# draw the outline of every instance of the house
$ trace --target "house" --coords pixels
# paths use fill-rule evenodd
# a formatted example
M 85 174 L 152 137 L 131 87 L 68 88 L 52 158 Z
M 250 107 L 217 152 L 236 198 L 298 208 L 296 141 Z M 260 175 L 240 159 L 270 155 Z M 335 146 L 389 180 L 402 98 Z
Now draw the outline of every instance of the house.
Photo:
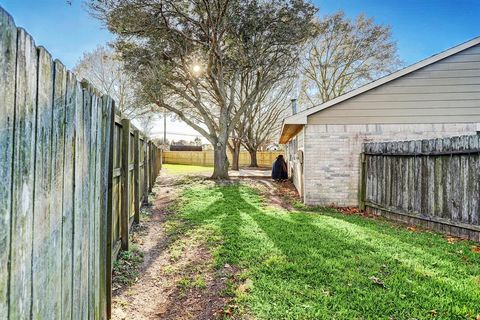
M 390 141 L 422 139 L 471 134 L 480 134 L 480 36 L 469 41 L 407 67 L 329 101 L 295 114 L 284 119 L 279 142 L 287 147 L 286 154 L 290 176 L 306 204 L 349 206 L 358 206 L 359 166 L 363 143 L 375 141 Z

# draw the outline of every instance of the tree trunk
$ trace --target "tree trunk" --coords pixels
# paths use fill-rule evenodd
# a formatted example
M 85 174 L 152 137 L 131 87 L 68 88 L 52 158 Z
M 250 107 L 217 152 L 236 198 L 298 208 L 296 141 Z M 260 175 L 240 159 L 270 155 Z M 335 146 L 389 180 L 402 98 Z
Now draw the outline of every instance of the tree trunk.
M 258 167 L 257 156 L 257 150 L 255 149 L 249 149 L 250 159 L 250 167 Z
M 227 156 L 227 142 L 217 142 L 214 146 L 214 170 L 213 174 L 211 178 L 214 179 L 229 179 L 228 171 L 229 163 Z
M 231 169 L 237 171 L 239 170 L 239 161 L 240 155 L 241 143 L 239 142 L 235 142 L 233 143 L 234 147 L 232 149 L 231 147 L 232 157 L 232 165 Z

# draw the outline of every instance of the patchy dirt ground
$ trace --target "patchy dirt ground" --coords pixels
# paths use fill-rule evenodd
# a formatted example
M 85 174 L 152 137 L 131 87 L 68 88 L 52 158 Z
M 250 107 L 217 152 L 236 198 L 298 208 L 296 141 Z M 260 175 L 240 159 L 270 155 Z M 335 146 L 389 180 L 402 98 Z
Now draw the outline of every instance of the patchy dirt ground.
M 236 270 L 232 266 L 226 265 L 220 270 L 215 269 L 213 265 L 213 259 L 207 245 L 197 237 L 169 231 L 170 219 L 175 213 L 170 211 L 169 207 L 178 196 L 181 189 L 181 185 L 188 177 L 162 174 L 154 191 L 155 196 L 151 199 L 152 205 L 148 210 L 150 214 L 142 216 L 140 225 L 136 227 L 136 231 L 132 237 L 132 241 L 144 254 L 144 260 L 140 268 L 138 278 L 130 287 L 124 287 L 114 284 L 112 315 L 112 319 L 208 319 L 223 318 L 228 315 L 232 307 L 229 303 L 232 297 L 228 294 L 229 285 L 235 281 Z M 269 199 L 272 204 L 287 208 L 291 207 L 291 200 L 296 196 L 295 189 L 287 183 L 278 183 L 265 179 L 250 179 L 243 177 L 234 179 L 225 183 L 243 183 L 255 186 Z M 279 196 L 280 192 L 289 196 Z
M 301 200 L 299 196 L 297 191 L 294 186 L 290 181 L 276 182 L 270 179 L 260 179 L 256 181 L 257 186 L 262 186 L 258 188 L 263 195 L 264 195 L 271 205 L 283 208 L 289 210 L 294 210 L 294 203 L 300 203 Z

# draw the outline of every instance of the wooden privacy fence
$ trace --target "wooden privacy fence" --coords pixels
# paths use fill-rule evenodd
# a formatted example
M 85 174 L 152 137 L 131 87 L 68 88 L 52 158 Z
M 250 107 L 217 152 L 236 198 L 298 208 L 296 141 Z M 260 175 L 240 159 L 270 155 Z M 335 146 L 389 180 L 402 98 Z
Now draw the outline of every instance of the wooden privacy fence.
M 132 223 L 139 223 L 140 205 L 148 203 L 148 194 L 152 191 L 152 187 L 161 168 L 161 150 L 144 136 L 141 132 L 132 125 L 128 119 L 123 119 L 117 114 L 114 116 L 112 162 L 113 162 L 112 183 L 112 201 L 113 205 L 112 230 L 112 234 L 113 256 L 116 257 L 120 249 L 128 250 L 128 241 L 129 229 Z
M 138 220 L 140 201 L 147 201 L 148 193 L 160 168 L 161 155 L 157 147 L 116 113 L 114 101 L 107 96 L 100 96 L 97 91 L 86 83 L 81 83 L 58 61 L 54 61 L 44 48 L 36 47 L 32 38 L 22 29 L 17 29 L 11 17 L 0 6 L 0 319 L 101 319 L 109 317 L 111 297 L 111 276 L 112 262 L 120 242 L 124 248 L 128 248 L 128 229 L 132 220 Z
M 362 168 L 360 194 L 360 206 L 377 212 L 390 218 L 430 228 L 445 233 L 480 241 L 480 135 L 458 137 L 438 139 L 400 142 L 370 143 L 364 145 L 364 152 L 362 156 Z
M 214 166 L 214 154 L 213 150 L 208 150 L 206 151 L 164 151 L 164 156 L 163 161 L 167 164 L 181 164 L 205 166 Z M 277 156 L 284 153 L 284 151 L 267 151 L 261 152 L 260 150 L 257 154 L 258 165 L 262 167 L 270 167 Z M 239 166 L 248 166 L 250 163 L 250 154 L 246 151 L 241 151 L 239 161 Z M 226 152 L 230 163 L 232 163 L 232 156 L 230 152 Z

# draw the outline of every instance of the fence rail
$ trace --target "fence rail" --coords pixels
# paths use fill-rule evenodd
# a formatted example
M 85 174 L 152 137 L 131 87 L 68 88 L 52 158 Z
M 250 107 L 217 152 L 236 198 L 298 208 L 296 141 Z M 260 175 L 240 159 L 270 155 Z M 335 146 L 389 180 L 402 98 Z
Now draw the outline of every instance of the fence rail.
M 206 151 L 164 151 L 163 161 L 167 164 L 181 164 L 205 166 L 214 166 L 214 153 L 211 149 Z M 257 161 L 259 166 L 264 167 L 270 167 L 277 156 L 285 153 L 282 151 L 265 151 L 263 152 L 257 152 Z M 247 151 L 243 151 L 240 153 L 239 164 L 241 166 L 248 166 L 250 163 L 250 155 Z M 226 152 L 230 163 L 232 163 L 232 156 L 230 152 Z
M 480 135 L 472 135 L 439 139 L 400 142 L 370 143 L 364 145 L 364 153 L 362 157 L 362 166 L 360 196 L 361 207 L 372 210 L 394 219 L 431 228 L 438 231 L 474 240 L 480 241 L 480 155 L 479 151 L 480 143 Z
M 140 204 L 147 201 L 148 193 L 160 169 L 161 155 L 157 147 L 115 112 L 115 103 L 109 96 L 102 96 L 87 83 L 81 83 L 43 48 L 36 46 L 32 38 L 22 29 L 16 27 L 11 17 L 0 6 L 0 319 L 104 319 L 110 317 L 112 263 L 120 243 L 124 249 L 128 249 L 128 228 L 133 220 L 138 221 Z

